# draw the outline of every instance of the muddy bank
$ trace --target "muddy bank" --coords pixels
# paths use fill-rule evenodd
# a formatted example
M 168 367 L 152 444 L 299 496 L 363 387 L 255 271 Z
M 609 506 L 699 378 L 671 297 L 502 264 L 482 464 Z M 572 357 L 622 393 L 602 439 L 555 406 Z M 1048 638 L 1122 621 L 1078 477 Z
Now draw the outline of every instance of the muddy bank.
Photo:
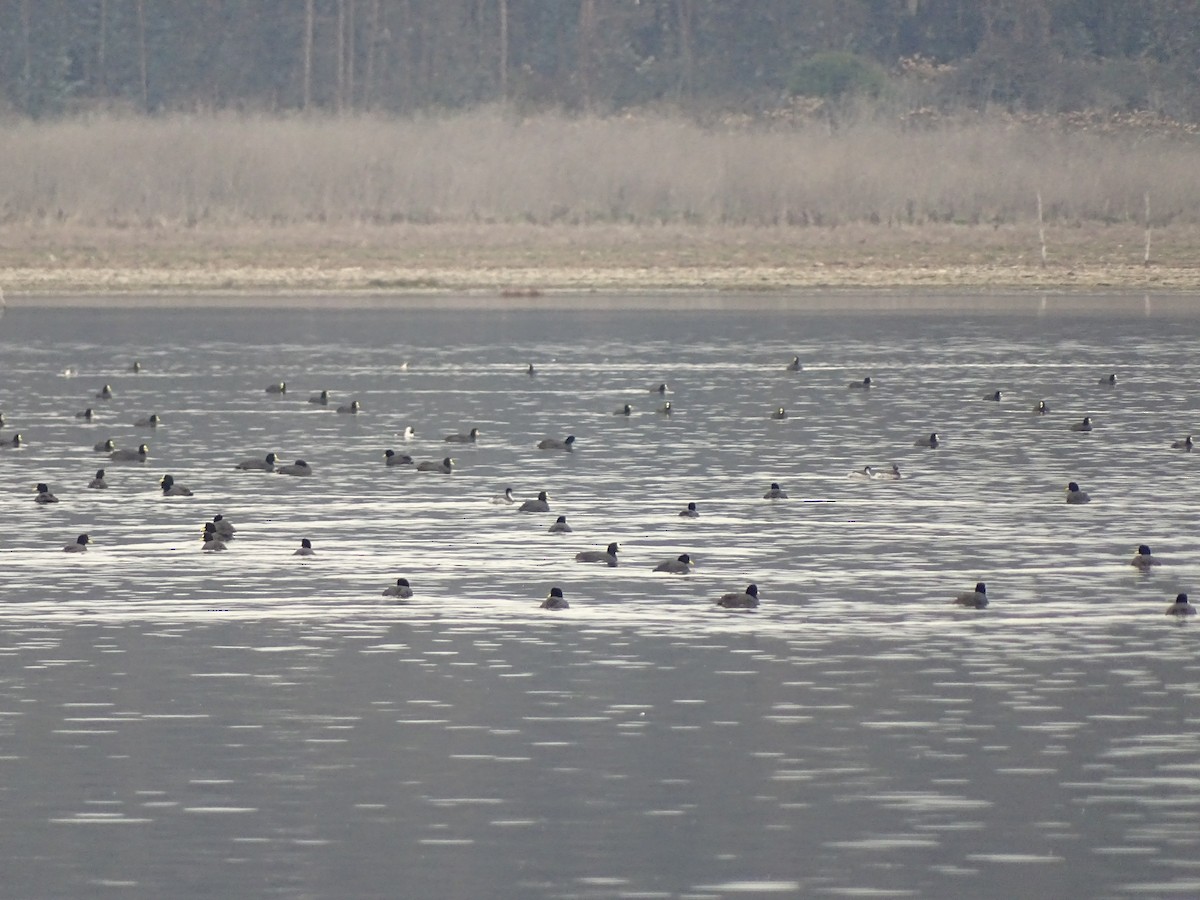
M 940 225 L 909 227 L 856 225 L 837 228 L 706 228 L 617 226 L 547 227 L 512 225 L 402 225 L 324 228 L 316 225 L 212 230 L 159 227 L 120 229 L 62 227 L 0 230 L 1 282 L 11 304 L 25 297 L 103 294 L 176 295 L 238 293 L 426 294 L 467 292 L 516 298 L 557 293 L 706 291 L 775 292 L 806 288 L 950 288 L 969 291 L 1085 289 L 1188 291 L 1200 289 L 1200 229 L 1185 225 L 1152 231 L 1150 263 L 1145 265 L 1145 233 L 1135 225 L 1088 225 L 1047 231 L 1045 265 L 1035 228 Z

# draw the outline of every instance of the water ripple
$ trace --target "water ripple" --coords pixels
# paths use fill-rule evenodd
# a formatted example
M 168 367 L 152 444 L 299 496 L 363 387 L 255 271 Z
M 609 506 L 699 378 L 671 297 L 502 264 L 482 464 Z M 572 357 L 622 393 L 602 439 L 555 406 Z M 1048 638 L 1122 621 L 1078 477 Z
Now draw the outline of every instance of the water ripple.
M 3 437 L 20 430 L 27 446 L 0 452 L 0 739 L 7 889 L 15 896 L 65 896 L 103 885 L 152 896 L 321 896 L 446 896 L 723 896 L 781 894 L 950 897 L 1194 895 L 1197 629 L 1162 612 L 1200 565 L 1193 541 L 1197 458 L 1169 446 L 1200 423 L 1200 396 L 1189 380 L 1200 317 L 1028 314 L 1025 303 L 1006 315 L 820 314 L 789 312 L 343 312 L 67 311 L 8 309 L 1 324 Z M 312 463 L 310 479 L 233 470 L 234 462 L 272 452 Z M 239 529 L 226 552 L 203 554 L 200 529 L 219 512 Z M 91 447 L 109 436 L 121 446 L 152 445 L 148 463 L 118 465 Z M 457 459 L 453 475 L 383 465 L 386 448 L 424 460 Z M 508 486 L 522 499 L 548 490 L 552 512 L 529 514 L 491 500 Z M 755 582 L 762 593 L 757 611 L 721 610 L 715 598 Z M 67 826 L 153 825 L 153 829 L 87 827 L 89 852 L 60 852 Z M 620 542 L 619 567 L 574 562 L 574 554 Z M 950 599 L 986 580 L 990 607 L 964 610 Z M 363 410 L 350 416 L 306 402 L 321 389 Z M 1163 564 L 1145 576 L 1127 563 L 1143 541 Z M 537 607 L 551 585 L 562 586 L 571 608 L 551 615 Z M 651 571 L 685 551 L 696 563 L 688 576 Z M 168 471 L 196 496 L 164 499 L 157 482 Z M 537 451 L 538 439 L 576 434 L 575 451 Z M 380 596 L 401 575 L 413 581 L 412 601 Z M 902 480 L 854 477 L 867 464 L 885 472 L 898 463 Z M 1092 494 L 1086 507 L 1065 504 L 1070 479 Z M 60 551 L 85 530 L 93 541 L 85 555 Z M 42 480 L 62 501 L 40 507 L 32 498 Z M 440 438 L 475 427 L 478 443 L 450 445 Z M 572 534 L 547 533 L 556 515 L 567 515 Z M 936 451 L 913 444 L 934 430 L 944 439 Z M 157 430 L 132 425 L 152 412 L 164 420 Z M 84 487 L 103 466 L 110 489 Z M 790 499 L 760 499 L 775 480 Z M 1096 427 L 1085 435 L 1069 428 L 1086 414 Z M 292 556 L 306 536 L 317 554 Z M 846 387 L 871 375 L 870 392 Z M 700 518 L 677 516 L 693 500 Z

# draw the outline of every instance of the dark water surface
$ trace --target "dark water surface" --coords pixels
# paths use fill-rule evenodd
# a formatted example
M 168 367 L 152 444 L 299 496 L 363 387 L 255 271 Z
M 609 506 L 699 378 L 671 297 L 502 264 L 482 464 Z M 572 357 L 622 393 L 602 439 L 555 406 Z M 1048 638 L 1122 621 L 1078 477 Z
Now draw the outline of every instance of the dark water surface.
M 1162 615 L 1174 593 L 1195 588 L 1198 455 L 1169 448 L 1200 424 L 1197 299 L 1075 298 L 958 313 L 752 304 L 743 309 L 307 310 L 8 309 L 0 320 L 0 438 L 20 431 L 28 445 L 0 456 L 0 897 L 214 897 L 1192 897 L 1200 894 L 1200 624 Z M 272 452 L 312 463 L 311 479 L 232 470 L 234 462 Z M 221 512 L 239 528 L 226 553 L 201 553 L 200 527 Z M 426 460 L 456 457 L 451 476 L 382 465 L 386 447 Z M 152 445 L 147 464 L 112 464 L 91 445 L 110 436 L 121 446 Z M 549 490 L 551 514 L 522 514 L 491 499 L 509 485 L 521 499 Z M 725 612 L 712 601 L 755 581 L 764 599 L 756 612 Z M 618 568 L 573 562 L 574 553 L 621 542 Z M 306 403 L 319 389 L 363 405 L 357 417 Z M 984 579 L 991 607 L 964 611 L 949 600 Z M 699 561 L 690 576 L 652 573 L 653 565 L 687 551 Z M 551 614 L 536 607 L 551 585 L 561 585 L 572 609 Z M 1164 561 L 1150 576 L 1128 565 L 1140 542 Z M 379 596 L 401 574 L 417 592 L 407 604 Z M 538 439 L 576 434 L 576 451 L 537 451 Z M 164 499 L 157 483 L 168 472 L 196 496 Z M 853 478 L 851 472 L 895 463 L 902 480 Z M 1064 503 L 1070 479 L 1093 495 L 1086 507 Z M 450 446 L 440 436 L 474 427 L 478 444 Z M 60 552 L 81 531 L 93 541 L 85 555 Z M 35 504 L 36 482 L 48 482 L 60 503 Z M 791 494 L 785 502 L 760 499 L 772 480 Z M 945 440 L 936 451 L 912 446 L 933 430 Z M 131 425 L 153 412 L 164 421 L 156 430 Z M 102 466 L 111 488 L 84 488 Z M 565 513 L 573 534 L 545 533 Z M 317 555 L 291 555 L 306 536 Z M 873 391 L 846 388 L 869 374 Z M 676 515 L 694 500 L 699 520 Z M 107 381 L 115 399 L 92 398 Z M 1094 431 L 1070 430 L 1087 414 Z

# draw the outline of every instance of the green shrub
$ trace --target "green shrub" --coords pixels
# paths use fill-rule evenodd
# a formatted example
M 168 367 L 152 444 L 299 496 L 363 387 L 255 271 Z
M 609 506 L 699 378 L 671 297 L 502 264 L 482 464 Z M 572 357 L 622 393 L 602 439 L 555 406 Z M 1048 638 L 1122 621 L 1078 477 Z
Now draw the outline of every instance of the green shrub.
M 886 83 L 886 75 L 880 65 L 849 52 L 825 52 L 813 55 L 796 66 L 789 81 L 789 89 L 795 94 L 832 99 L 850 95 L 865 95 L 874 97 L 882 93 Z

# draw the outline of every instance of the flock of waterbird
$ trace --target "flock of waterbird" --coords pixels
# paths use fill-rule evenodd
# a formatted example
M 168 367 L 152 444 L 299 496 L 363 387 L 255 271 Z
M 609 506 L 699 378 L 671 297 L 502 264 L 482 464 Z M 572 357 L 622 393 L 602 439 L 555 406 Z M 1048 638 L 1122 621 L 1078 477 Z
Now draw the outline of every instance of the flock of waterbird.
M 986 609 L 989 603 L 986 582 L 977 582 L 973 590 L 961 593 L 954 598 L 953 603 L 969 609 Z M 1148 545 L 1141 544 L 1131 562 L 1140 572 L 1148 572 L 1159 564 Z M 866 466 L 851 475 L 855 477 L 873 479 L 899 479 L 903 477 L 898 465 L 893 463 L 889 472 Z M 1189 616 L 1196 614 L 1196 608 L 1191 605 L 1187 593 L 1179 593 L 1166 610 L 1167 615 Z M 1087 504 L 1091 498 L 1075 481 L 1070 481 L 1066 488 L 1066 504 Z M 939 433 L 934 432 L 919 437 L 912 443 L 915 447 L 935 450 L 943 443 Z M 762 499 L 769 500 L 784 500 L 789 496 L 778 483 L 772 482 Z M 848 383 L 847 388 L 856 391 L 871 391 L 875 384 L 871 376 Z M 1172 442 L 1171 449 L 1189 452 L 1194 448 L 1191 434 Z M 1076 432 L 1092 432 L 1094 423 L 1089 415 L 1069 427 Z M 1045 400 L 1039 400 L 1031 411 L 1034 415 L 1045 416 L 1051 411 Z M 983 401 L 1000 402 L 1004 399 L 1002 390 L 995 390 L 981 395 Z M 1099 378 L 1099 386 L 1114 387 L 1117 383 L 1116 373 Z M 795 372 L 803 370 L 799 357 L 794 356 L 785 369 Z M 777 407 L 769 417 L 775 420 L 787 419 L 785 407 Z M 746 605 L 757 605 L 757 590 L 752 584 L 747 592 L 754 600 Z
M 239 462 L 233 468 L 298 477 L 313 476 L 313 469 L 303 458 L 283 463 L 274 452 Z M 203 525 L 203 552 L 223 552 L 237 530 L 221 513 Z M 412 466 L 416 471 L 446 474 L 454 472 L 455 462 L 452 457 L 416 462 L 412 456 L 387 449 L 384 454 L 385 466 Z M 110 438 L 94 444 L 93 449 L 117 464 L 145 464 L 150 457 L 149 445 L 141 443 L 136 450 L 118 448 Z M 519 512 L 544 513 L 551 511 L 547 491 L 540 491 L 537 497 L 520 501 L 509 487 L 493 499 L 493 504 L 514 505 Z M 759 606 L 758 586 L 752 583 L 742 591 L 729 592 L 717 598 L 716 604 L 727 609 L 753 609 Z M 619 543 L 611 543 L 603 550 L 584 550 L 575 555 L 576 562 L 618 566 Z M 989 604 L 985 582 L 978 582 L 973 589 L 958 595 L 952 602 L 966 608 L 984 610 Z M 691 573 L 694 562 L 687 552 L 653 566 L 655 572 L 683 575 Z M 159 482 L 163 497 L 192 497 L 194 492 L 165 473 Z M 1141 544 L 1130 564 L 1143 573 L 1160 564 L 1148 545 Z M 851 476 L 870 479 L 900 479 L 904 476 L 894 462 L 889 471 L 865 466 Z M 546 437 L 535 445 L 540 450 L 573 451 L 577 437 L 570 435 L 560 438 Z M 539 606 L 550 611 L 570 608 L 560 587 L 554 586 Z M 407 578 L 401 576 L 381 594 L 400 599 L 413 598 L 413 590 Z M 1166 608 L 1167 615 L 1190 616 L 1197 612 L 1183 592 Z M 475 444 L 480 430 L 472 427 L 468 432 L 447 434 L 442 439 L 447 444 Z M 1073 480 L 1066 487 L 1067 504 L 1087 504 L 1091 497 Z M 35 502 L 42 504 L 59 503 L 46 482 L 36 484 Z M 62 548 L 65 553 L 87 552 L 91 537 L 84 533 Z M 943 443 L 937 431 L 915 439 L 914 446 L 935 450 Z M 789 494 L 775 481 L 762 496 L 765 501 L 787 500 Z M 0 450 L 20 449 L 25 441 L 19 431 L 8 438 L 0 438 Z M 106 469 L 100 468 L 86 486 L 92 490 L 107 490 Z M 156 412 L 133 422 L 136 427 L 154 429 L 163 422 Z M 849 390 L 871 391 L 875 381 L 869 376 L 848 383 Z M 564 514 L 548 527 L 549 533 L 568 533 L 572 530 Z M 357 415 L 362 407 L 358 400 L 334 407 L 339 414 Z M 316 555 L 310 538 L 303 538 L 294 556 L 306 557 Z M 328 389 L 308 397 L 308 404 L 331 406 Z M 1194 448 L 1191 434 L 1170 444 L 1172 449 L 1189 452 Z M 106 383 L 93 397 L 103 403 L 115 397 L 112 385 Z M 1090 432 L 1094 428 L 1090 416 L 1070 426 L 1073 431 Z M 286 381 L 271 383 L 265 389 L 267 394 L 286 395 Z M 677 514 L 682 518 L 698 518 L 700 514 L 694 501 Z M 92 421 L 96 411 L 90 406 L 74 414 L 76 418 Z M 1042 399 L 1031 409 L 1034 415 L 1047 415 L 1050 409 Z M 803 366 L 797 355 L 784 368 L 790 372 L 802 372 Z M 1004 393 L 998 390 L 982 395 L 984 401 L 1001 402 Z M 670 400 L 665 400 L 656 412 L 669 417 L 674 411 Z M 786 408 L 779 406 L 770 413 L 771 420 L 787 419 Z M 665 395 L 671 391 L 666 382 L 650 388 L 650 393 Z M 633 407 L 628 403 L 614 411 L 613 416 L 631 416 Z M 1099 379 L 1101 386 L 1116 386 L 1115 373 Z M 406 426 L 399 436 L 408 441 L 416 436 L 412 426 Z M 132 374 L 143 372 L 143 364 L 137 360 L 129 367 Z M 532 363 L 525 370 L 531 378 L 537 372 Z M 0 411 L 0 426 L 8 424 Z
M 988 605 L 986 582 L 978 582 L 973 590 L 961 593 L 954 599 L 955 603 L 966 608 L 985 609 Z M 1160 564 L 1159 560 L 1154 558 L 1150 546 L 1142 543 L 1130 563 L 1142 573 L 1147 573 Z M 1192 606 L 1186 593 L 1179 593 L 1165 611 L 1170 616 L 1189 616 L 1196 614 L 1196 608 Z M 1087 504 L 1092 498 L 1074 481 L 1070 481 L 1066 488 L 1066 504 Z M 935 432 L 915 440 L 914 446 L 932 449 L 938 448 L 940 444 L 939 434 Z M 1192 436 L 1188 434 L 1185 438 L 1172 442 L 1171 449 L 1189 452 L 1193 449 Z M 1082 420 L 1071 425 L 1071 430 L 1077 432 L 1092 432 L 1093 424 L 1090 416 L 1084 416 Z M 1040 400 L 1032 409 L 1033 415 L 1046 416 L 1050 410 L 1045 400 Z M 1098 385 L 1112 387 L 1117 384 L 1117 375 L 1113 373 L 1099 379 Z M 983 395 L 982 399 L 986 401 L 999 402 L 1003 400 L 1003 391 L 997 390 Z M 850 388 L 870 388 L 870 378 L 861 383 L 851 383 Z M 899 470 L 893 465 L 894 477 L 900 477 Z
M 313 467 L 302 458 L 287 463 L 272 452 L 235 463 L 234 469 L 249 472 L 263 472 L 296 477 L 312 477 Z M 220 513 L 203 525 L 201 551 L 218 552 L 226 550 L 238 529 Z M 149 444 L 141 443 L 136 449 L 118 448 L 111 438 L 96 442 L 92 449 L 114 464 L 145 465 L 151 457 Z M 384 466 L 408 466 L 419 472 L 449 474 L 456 470 L 453 457 L 417 462 L 411 455 L 388 448 L 383 455 Z M 550 512 L 548 492 L 540 491 L 536 498 L 520 500 L 510 487 L 492 500 L 495 504 L 510 505 L 522 513 Z M 758 606 L 757 585 L 749 584 L 745 590 L 723 594 L 715 603 L 728 609 L 752 609 Z M 580 551 L 575 556 L 576 562 L 618 566 L 619 543 L 611 543 L 603 550 Z M 683 575 L 691 573 L 694 560 L 684 553 L 653 566 L 655 572 Z M 192 497 L 196 494 L 168 473 L 159 478 L 160 493 L 167 498 Z M 569 435 L 562 438 L 547 437 L 535 443 L 537 450 L 572 452 L 577 437 Z M 406 600 L 415 596 L 408 578 L 401 577 L 382 591 L 382 596 Z M 553 587 L 539 608 L 554 610 L 570 608 L 560 587 Z M 478 427 L 465 432 L 443 435 L 446 444 L 475 444 L 480 436 Z M 91 536 L 84 532 L 62 548 L 65 553 L 85 553 L 91 544 Z M 60 502 L 46 482 L 37 483 L 35 503 L 52 504 Z M 161 416 L 155 413 L 134 420 L 134 427 L 154 429 L 164 423 Z M 105 468 L 99 468 L 86 487 L 92 490 L 108 490 Z M 0 449 L 19 449 L 26 445 L 24 436 L 20 432 L 0 441 Z M 105 403 L 117 396 L 111 384 L 106 383 L 90 399 Z M 303 538 L 293 556 L 305 557 L 317 555 L 310 538 Z M 306 402 L 320 406 L 332 406 L 328 389 L 310 396 Z M 562 514 L 548 528 L 549 533 L 570 533 L 572 529 Z M 265 393 L 282 397 L 289 392 L 286 381 L 267 384 Z M 359 400 L 335 407 L 338 414 L 355 415 L 363 409 Z M 90 422 L 98 418 L 95 407 L 89 406 L 75 413 L 76 418 Z M 697 503 L 691 502 L 678 514 L 682 518 L 699 518 Z M 411 425 L 397 435 L 406 441 L 416 438 Z M 666 394 L 670 389 L 665 382 L 649 389 L 651 393 Z M 143 363 L 135 360 L 128 370 L 135 375 L 144 371 Z M 632 405 L 626 404 L 613 414 L 631 416 Z M 673 408 L 668 400 L 657 411 L 669 416 Z M 531 377 L 537 372 L 530 363 L 526 371 Z M 0 427 L 8 423 L 0 411 Z

